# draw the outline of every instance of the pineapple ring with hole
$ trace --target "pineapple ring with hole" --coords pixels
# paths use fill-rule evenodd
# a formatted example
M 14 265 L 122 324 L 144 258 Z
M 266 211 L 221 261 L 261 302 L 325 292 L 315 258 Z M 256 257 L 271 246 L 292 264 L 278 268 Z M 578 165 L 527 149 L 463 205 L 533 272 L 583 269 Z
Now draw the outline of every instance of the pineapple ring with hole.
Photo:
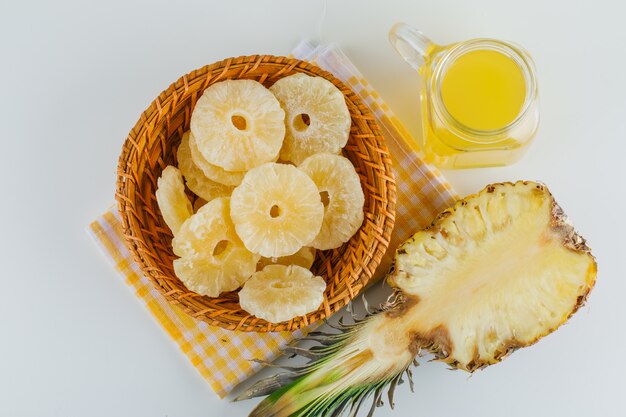
M 261 257 L 257 265 L 258 272 L 268 265 L 274 265 L 278 264 L 287 266 L 290 265 L 296 265 L 308 269 L 310 269 L 314 262 L 316 253 L 316 249 L 308 246 L 302 248 L 297 252 L 295 254 L 282 257 L 274 258 Z
M 189 146 L 191 150 L 191 154 L 193 161 L 198 168 L 200 168 L 206 177 L 216 182 L 229 186 L 236 186 L 240 184 L 245 174 L 244 171 L 233 172 L 227 171 L 222 168 L 207 161 L 198 148 L 197 143 L 193 134 L 190 134 L 189 141 Z
M 193 161 L 190 145 L 190 133 L 185 131 L 177 151 L 177 158 L 179 168 L 185 178 L 187 187 L 195 194 L 204 200 L 209 201 L 218 197 L 225 197 L 230 196 L 234 187 L 226 185 L 210 180 Z
M 252 80 L 227 80 L 210 85 L 198 100 L 191 116 L 191 130 L 201 153 L 208 162 L 229 171 L 245 171 L 275 159 L 280 151 L 285 133 L 284 112 L 275 96 L 260 83 Z
M 324 207 L 320 199 L 319 192 L 314 182 L 303 172 L 294 166 L 274 163 L 267 163 L 247 172 L 242 182 L 232 193 L 230 213 L 237 233 L 248 250 L 266 257 L 278 257 L 292 255 L 313 240 L 318 233 L 323 222 Z
M 178 233 L 181 226 L 193 213 L 192 205 L 185 193 L 183 178 L 180 171 L 175 166 L 167 166 L 163 171 L 160 178 L 157 181 L 156 199 L 164 221 L 174 234 Z
M 314 276 L 312 272 L 305 268 L 295 265 L 268 265 L 261 271 L 255 273 L 244 285 L 239 294 L 240 305 L 245 311 L 269 322 L 276 323 L 290 320 L 298 316 L 302 316 L 318 309 L 324 299 L 323 295 L 327 284 L 322 277 Z
M 246 249 L 236 233 L 229 214 L 229 198 L 221 197 L 212 200 L 203 206 L 183 224 L 172 242 L 173 252 L 181 258 L 174 261 L 174 269 L 177 276 L 188 289 L 202 295 L 213 297 L 219 296 L 222 292 L 235 290 L 255 272 L 257 263 L 260 257 L 250 252 Z
M 347 144 L 351 123 L 351 118 L 343 95 L 340 90 L 329 81 L 321 77 L 314 77 L 299 73 L 280 79 L 269 89 L 278 99 L 285 110 L 287 129 L 285 139 L 280 154 L 280 159 L 293 162 L 298 165 L 306 158 L 317 153 L 337 153 Z
M 364 195 L 358 175 L 350 160 L 342 156 L 330 154 L 316 154 L 304 160 L 298 168 L 307 174 L 317 186 L 325 206 L 325 211 L 323 223 L 320 232 L 310 244 L 314 248 L 325 250 L 337 248 L 350 239 L 359 230 L 364 218 L 363 208 L 364 204 Z

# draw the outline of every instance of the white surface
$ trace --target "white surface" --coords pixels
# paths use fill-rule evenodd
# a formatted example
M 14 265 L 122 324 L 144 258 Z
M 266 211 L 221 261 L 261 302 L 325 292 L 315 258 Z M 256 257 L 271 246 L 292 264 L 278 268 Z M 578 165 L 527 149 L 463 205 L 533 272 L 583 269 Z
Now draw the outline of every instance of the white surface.
M 255 402 L 232 404 L 219 400 L 111 269 L 84 232 L 85 225 L 113 201 L 116 160 L 124 139 L 141 112 L 159 92 L 185 72 L 228 56 L 257 53 L 285 54 L 302 38 L 316 35 L 321 2 L 271 2 L 197 1 L 184 4 L 164 1 L 36 2 L 1 0 L 0 5 L 0 105 L 2 165 L 0 324 L 0 416 L 245 416 Z M 599 263 L 599 279 L 587 306 L 555 334 L 470 378 L 462 372 L 448 372 L 442 364 L 430 363 L 415 370 L 417 393 L 412 395 L 405 385 L 397 391 L 397 410 L 379 409 L 376 416 L 563 416 L 626 416 L 625 313 L 625 170 L 626 60 L 623 45 L 626 35 L 624 2 L 472 1 L 344 1 L 330 2 L 320 33 L 324 41 L 337 41 L 412 131 L 418 126 L 417 75 L 401 62 L 387 43 L 387 29 L 398 19 L 414 24 L 440 43 L 482 36 L 513 40 L 525 46 L 535 58 L 539 75 L 542 122 L 536 144 L 524 160 L 510 168 L 449 172 L 447 177 L 461 194 L 475 192 L 491 181 L 535 178 L 546 182 L 593 248 Z

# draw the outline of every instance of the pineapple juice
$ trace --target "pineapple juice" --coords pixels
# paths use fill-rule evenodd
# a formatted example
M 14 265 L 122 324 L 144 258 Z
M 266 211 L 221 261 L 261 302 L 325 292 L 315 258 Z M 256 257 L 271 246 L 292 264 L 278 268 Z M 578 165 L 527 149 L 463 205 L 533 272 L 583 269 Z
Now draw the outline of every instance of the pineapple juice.
M 538 117 L 530 117 L 516 124 L 516 120 L 522 114 L 528 93 L 524 73 L 516 62 L 501 52 L 491 50 L 477 49 L 463 54 L 449 63 L 434 89 L 437 96 L 432 106 L 440 106 L 439 111 L 428 108 L 430 100 L 423 95 L 429 93 L 428 85 L 422 92 L 423 135 L 422 146 L 429 160 L 444 168 L 460 168 L 507 165 L 516 161 L 523 155 L 525 148 L 536 129 Z M 423 76 L 430 70 L 424 66 Z
M 511 43 L 490 39 L 475 39 L 444 46 L 434 44 L 419 30 L 400 22 L 390 30 L 390 41 L 405 61 L 421 74 L 422 88 L 420 94 L 422 117 L 422 135 L 418 141 L 428 161 L 444 168 L 467 168 L 508 165 L 520 159 L 528 148 L 536 132 L 539 120 L 538 111 L 537 86 L 532 59 L 523 49 Z
M 521 111 L 526 93 L 525 81 L 522 72 L 513 60 L 498 52 L 486 50 L 476 50 L 465 54 L 456 59 L 444 75 L 442 83 L 442 96 L 444 104 L 452 117 L 462 124 L 470 128 L 478 130 L 497 130 L 511 123 Z

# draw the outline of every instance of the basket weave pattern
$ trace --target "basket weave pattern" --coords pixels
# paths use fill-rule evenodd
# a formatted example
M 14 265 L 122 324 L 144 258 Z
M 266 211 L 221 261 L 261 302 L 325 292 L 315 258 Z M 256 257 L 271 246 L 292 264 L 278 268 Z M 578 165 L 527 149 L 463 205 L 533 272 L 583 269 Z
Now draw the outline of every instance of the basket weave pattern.
M 311 64 L 295 59 L 265 55 L 257 55 L 227 59 L 201 68 L 183 76 L 160 94 L 144 112 L 124 143 L 118 166 L 116 192 L 126 243 L 142 271 L 167 300 L 177 305 L 193 317 L 230 330 L 251 331 L 273 331 L 294 330 L 329 316 L 345 305 L 361 291 L 370 279 L 388 247 L 395 216 L 395 185 L 391 159 L 373 115 L 356 94 L 329 73 Z M 327 285 L 322 306 L 316 311 L 288 322 L 273 324 L 252 316 L 240 308 L 236 292 L 225 293 L 217 298 L 202 296 L 188 290 L 175 275 L 173 270 L 172 233 L 162 219 L 155 195 L 157 180 L 167 165 L 176 165 L 176 150 L 183 132 L 189 129 L 191 114 L 196 102 L 206 88 L 214 83 L 228 79 L 253 79 L 269 87 L 277 80 L 297 72 L 324 77 L 337 86 L 344 95 L 352 120 L 350 136 L 343 153 L 355 165 L 365 196 L 364 223 L 352 239 L 340 248 L 323 252 L 319 251 L 312 272 L 325 278 Z

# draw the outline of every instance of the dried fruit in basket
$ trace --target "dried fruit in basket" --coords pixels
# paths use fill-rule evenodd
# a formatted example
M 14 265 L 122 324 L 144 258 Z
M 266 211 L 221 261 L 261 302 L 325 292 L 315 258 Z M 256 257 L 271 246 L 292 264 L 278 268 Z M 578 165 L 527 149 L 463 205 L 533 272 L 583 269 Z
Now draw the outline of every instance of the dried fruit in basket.
M 428 352 L 451 367 L 472 372 L 498 362 L 517 349 L 531 345 L 560 326 L 584 303 L 596 280 L 596 262 L 584 240 L 574 229 L 545 186 L 530 182 L 492 184 L 478 194 L 463 199 L 441 214 L 429 228 L 418 232 L 397 249 L 394 272 L 388 278 L 397 291 L 379 311 L 354 324 L 336 326 L 343 332 L 320 332 L 308 338 L 323 344 L 308 350 L 290 350 L 314 359 L 289 374 L 281 374 L 259 382 L 239 399 L 275 392 L 260 403 L 249 416 L 340 415 L 349 407 L 355 414 L 366 398 L 373 396 L 370 415 L 379 403 L 385 387 L 389 387 L 389 398 L 393 407 L 393 391 L 405 372 L 412 384 L 410 366 L 416 356 Z
M 182 224 L 192 215 L 193 211 L 192 205 L 185 193 L 183 178 L 179 170 L 175 167 L 171 166 L 167 166 L 163 171 L 160 178 L 157 181 L 156 199 L 163 218 L 165 222 L 174 234 L 178 232 Z
M 314 262 L 316 253 L 315 248 L 309 247 L 304 247 L 294 254 L 282 257 L 272 258 L 261 257 L 257 265 L 257 270 L 262 270 L 265 266 L 278 264 L 283 265 L 297 265 L 305 268 L 310 269 Z
M 309 177 L 296 167 L 289 165 L 273 163 L 267 163 L 247 172 L 242 182 L 232 193 L 230 213 L 238 235 L 250 251 L 266 257 L 278 257 L 292 255 L 313 240 L 319 231 L 323 220 L 324 210 L 317 187 Z
M 212 200 L 203 206 L 184 223 L 172 241 L 173 252 L 181 258 L 174 261 L 175 273 L 188 289 L 202 295 L 217 297 L 223 292 L 235 290 L 255 272 L 257 263 L 260 257 L 247 250 L 237 235 L 229 213 L 230 209 L 229 198 L 221 197 Z
M 241 171 L 233 172 L 225 170 L 219 166 L 212 164 L 206 160 L 198 148 L 198 145 L 192 133 L 189 138 L 189 146 L 191 150 L 191 154 L 193 161 L 198 168 L 200 168 L 206 177 L 216 182 L 229 186 L 235 186 L 240 184 L 245 174 L 245 171 Z
M 226 80 L 212 85 L 206 89 L 196 104 L 191 117 L 191 129 L 199 149 L 207 161 L 228 171 L 245 171 L 275 159 L 278 155 L 285 134 L 284 113 L 274 95 L 261 84 L 252 80 Z
M 234 187 L 218 183 L 206 177 L 202 170 L 194 163 L 191 152 L 190 143 L 190 132 L 185 132 L 179 145 L 177 153 L 178 166 L 186 181 L 186 185 L 192 192 L 207 202 L 215 198 L 230 196 Z
M 343 94 L 329 81 L 321 77 L 314 77 L 299 73 L 278 80 L 270 89 L 278 99 L 285 110 L 287 130 L 284 142 L 280 154 L 280 159 L 293 162 L 298 165 L 306 158 L 317 153 L 337 153 L 347 144 L 351 122 L 351 118 Z
M 314 248 L 325 250 L 336 248 L 349 240 L 359 229 L 363 221 L 364 194 L 356 171 L 350 160 L 342 156 L 329 154 L 317 154 L 307 158 L 298 167 L 310 177 L 319 189 L 325 209 L 324 218 L 320 232 L 310 244 Z
M 305 315 L 317 309 L 323 301 L 323 295 L 326 285 L 324 280 L 307 269 L 296 265 L 268 265 L 261 271 L 255 273 L 244 285 L 239 294 L 240 305 L 243 309 L 259 318 L 275 323 L 290 320 L 295 317 Z

